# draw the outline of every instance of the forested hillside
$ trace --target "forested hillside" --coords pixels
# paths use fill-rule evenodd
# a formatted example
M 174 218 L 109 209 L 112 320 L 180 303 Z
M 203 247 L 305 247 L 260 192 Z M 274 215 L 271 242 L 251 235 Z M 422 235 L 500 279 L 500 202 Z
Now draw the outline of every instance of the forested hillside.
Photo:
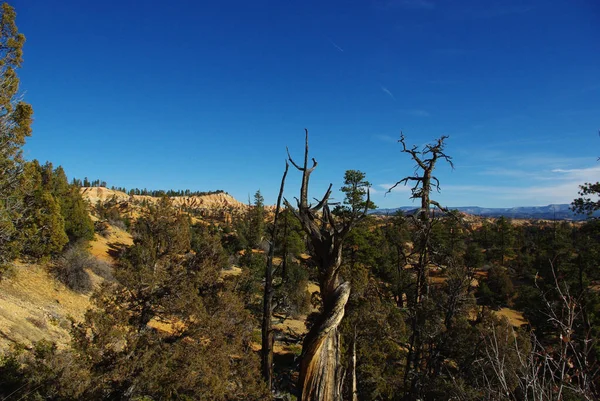
M 598 400 L 600 394 L 600 221 L 591 216 L 600 209 L 598 183 L 583 183 L 571 210 L 586 218 L 582 221 L 526 220 L 472 217 L 447 208 L 436 200 L 441 185 L 436 172 L 454 167 L 456 160 L 448 151 L 448 135 L 417 146 L 402 134 L 397 144 L 399 158 L 410 161 L 412 168 L 398 172 L 398 180 L 389 190 L 406 185 L 417 208 L 410 213 L 376 214 L 367 173 L 350 169 L 323 193 L 312 193 L 310 180 L 323 169 L 309 151 L 309 133 L 291 143 L 280 181 L 272 183 L 279 191 L 276 205 L 267 205 L 259 189 L 248 206 L 222 191 L 107 189 L 105 181 L 68 179 L 62 167 L 23 158 L 23 146 L 32 133 L 33 107 L 23 100 L 18 77 L 25 37 L 17 30 L 15 9 L 5 3 L 1 7 L 0 32 L 0 400 L 328 400 Z M 338 188 L 344 199 L 335 203 L 331 192 Z M 286 190 L 292 184 L 300 193 Z

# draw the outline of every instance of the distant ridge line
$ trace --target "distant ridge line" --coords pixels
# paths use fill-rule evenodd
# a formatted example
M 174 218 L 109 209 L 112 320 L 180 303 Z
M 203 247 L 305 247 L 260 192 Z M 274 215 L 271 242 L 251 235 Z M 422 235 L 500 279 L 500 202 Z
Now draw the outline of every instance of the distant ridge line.
M 579 221 L 589 219 L 588 215 L 575 214 L 571 209 L 571 204 L 553 204 L 545 206 L 523 206 L 507 208 L 489 208 L 474 206 L 448 207 L 449 210 L 456 210 L 471 215 L 483 217 L 501 217 L 521 219 L 568 220 L 572 220 Z M 377 209 L 371 212 L 371 214 L 378 215 L 392 215 L 399 211 L 405 212 L 409 214 L 419 208 L 413 206 L 404 206 L 396 208 L 387 208 Z M 592 217 L 600 217 L 600 212 L 596 212 Z

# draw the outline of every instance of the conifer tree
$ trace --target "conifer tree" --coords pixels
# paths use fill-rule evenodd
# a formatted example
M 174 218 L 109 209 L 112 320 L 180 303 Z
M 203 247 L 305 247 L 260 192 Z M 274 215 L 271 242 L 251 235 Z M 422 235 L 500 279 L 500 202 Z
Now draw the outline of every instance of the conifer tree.
M 58 166 L 52 173 L 52 192 L 59 204 L 65 224 L 65 231 L 71 243 L 77 242 L 79 240 L 91 240 L 94 236 L 94 225 L 88 213 L 87 207 L 77 185 L 69 185 L 66 175 L 62 167 Z
M 60 252 L 69 240 L 65 232 L 65 226 L 61 211 L 60 206 L 50 191 L 44 188 L 42 175 L 43 167 L 35 160 L 25 164 L 25 168 L 21 178 L 21 189 L 24 193 L 23 199 L 26 206 L 23 212 L 23 218 L 18 227 L 20 238 L 23 248 L 23 252 L 28 255 L 37 258 L 49 257 Z
M 25 41 L 24 35 L 19 33 L 15 22 L 16 14 L 13 7 L 4 2 L 0 8 L 0 274 L 3 266 L 17 254 L 19 248 L 18 237 L 16 226 L 23 216 L 23 204 L 19 186 L 22 167 L 22 148 L 26 139 L 31 133 L 31 127 L 33 108 L 19 98 L 19 79 L 16 72 L 22 63 L 22 47 Z
M 85 321 L 74 329 L 74 349 L 79 355 L 79 359 L 87 368 L 91 377 L 84 399 L 190 399 L 212 401 L 267 399 L 267 395 L 260 380 L 258 359 L 249 347 L 251 331 L 250 318 L 239 299 L 219 277 L 224 257 L 219 242 L 207 232 L 197 232 L 193 244 L 196 254 L 189 253 L 191 245 L 188 219 L 173 208 L 166 196 L 155 206 L 150 207 L 134 226 L 134 244 L 127 249 L 115 269 L 117 283 L 107 284 L 94 296 L 95 307 L 87 312 Z
M 265 219 L 264 198 L 258 189 L 254 195 L 254 202 L 252 208 L 250 212 L 249 225 L 247 237 L 250 246 L 254 248 L 258 247 L 263 238 L 265 228 L 264 217 Z

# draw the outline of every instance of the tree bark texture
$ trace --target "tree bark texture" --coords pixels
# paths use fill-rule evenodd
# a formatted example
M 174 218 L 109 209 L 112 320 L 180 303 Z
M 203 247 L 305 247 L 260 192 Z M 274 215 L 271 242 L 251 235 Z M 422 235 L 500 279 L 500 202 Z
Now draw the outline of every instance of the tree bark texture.
M 286 199 L 286 204 L 300 222 L 308 238 L 312 259 L 318 267 L 320 291 L 323 303 L 323 311 L 303 341 L 298 387 L 300 401 L 341 401 L 341 386 L 342 380 L 340 356 L 340 336 L 338 327 L 344 315 L 345 307 L 351 291 L 350 284 L 340 277 L 339 272 L 342 261 L 342 247 L 345 238 L 354 224 L 366 214 L 366 210 L 358 212 L 343 222 L 338 221 L 329 209 L 328 200 L 331 193 L 331 184 L 321 200 L 314 206 L 308 203 L 308 191 L 310 175 L 317 166 L 316 160 L 312 158 L 312 166 L 308 167 L 308 130 L 306 133 L 303 166 L 297 165 L 288 153 L 288 159 L 295 168 L 302 172 L 302 182 L 300 190 L 300 199 L 297 199 L 297 208 L 293 208 Z

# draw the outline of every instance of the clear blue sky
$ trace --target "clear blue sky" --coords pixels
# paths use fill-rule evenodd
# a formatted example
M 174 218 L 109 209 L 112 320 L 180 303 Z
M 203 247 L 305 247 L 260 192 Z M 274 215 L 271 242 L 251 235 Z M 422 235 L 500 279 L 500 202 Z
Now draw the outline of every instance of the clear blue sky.
M 380 208 L 411 204 L 407 187 L 383 197 L 388 186 L 413 172 L 413 164 L 396 141 L 402 129 L 409 143 L 421 145 L 441 135 L 450 135 L 447 152 L 455 158 L 455 171 L 440 163 L 437 172 L 443 188 L 437 199 L 448 206 L 475 205 L 493 207 L 568 203 L 576 196 L 577 184 L 600 178 L 600 28 L 600 3 L 595 0 L 492 0 L 232 1 L 142 1 L 20 0 L 10 2 L 16 8 L 18 28 L 27 36 L 21 75 L 24 97 L 35 109 L 34 133 L 26 145 L 26 157 L 63 165 L 69 177 L 102 179 L 115 186 L 207 190 L 224 189 L 243 202 L 259 188 L 269 203 L 274 203 L 284 165 L 286 145 L 297 158 L 302 156 L 304 128 L 309 128 L 312 154 L 320 163 L 312 178 L 311 196 L 320 197 L 329 182 L 339 189 L 345 169 L 363 170 L 374 187 L 373 198 Z M 296 196 L 299 174 L 289 174 L 287 197 Z

